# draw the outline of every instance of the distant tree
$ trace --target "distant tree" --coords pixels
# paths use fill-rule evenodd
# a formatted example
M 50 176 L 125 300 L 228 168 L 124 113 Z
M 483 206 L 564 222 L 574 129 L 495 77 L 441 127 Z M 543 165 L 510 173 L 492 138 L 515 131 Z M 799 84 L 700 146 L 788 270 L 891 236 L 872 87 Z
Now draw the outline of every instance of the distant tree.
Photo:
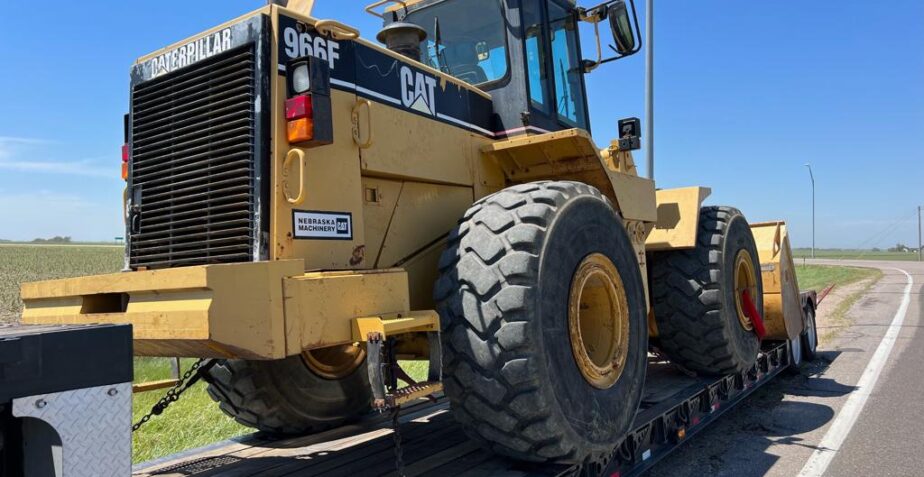
M 872 252 L 881 252 L 881 249 L 877 247 L 873 247 L 875 248 L 872 248 Z
M 889 252 L 905 252 L 911 249 L 902 243 L 898 243 L 896 246 L 888 249 Z
M 72 242 L 72 238 L 69 236 L 56 236 L 50 239 L 38 238 L 35 239 L 31 242 L 38 244 L 68 244 Z

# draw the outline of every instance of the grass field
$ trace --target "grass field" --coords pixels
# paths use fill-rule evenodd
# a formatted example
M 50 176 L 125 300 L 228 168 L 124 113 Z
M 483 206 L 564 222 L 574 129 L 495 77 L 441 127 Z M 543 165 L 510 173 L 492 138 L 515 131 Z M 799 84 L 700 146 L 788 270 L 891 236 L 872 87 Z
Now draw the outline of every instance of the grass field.
M 122 247 L 33 245 L 18 245 L 0 244 L 0 320 L 12 321 L 18 319 L 22 306 L 18 293 L 20 282 L 115 272 L 122 268 Z M 152 419 L 133 436 L 134 461 L 139 462 L 250 432 L 250 429 L 239 425 L 223 414 L 205 392 L 205 386 L 201 384 L 192 388 L 177 402 L 171 405 L 163 415 Z M 875 271 L 857 268 L 810 266 L 796 266 L 799 282 L 803 289 L 820 289 L 830 283 L 847 284 L 872 275 Z M 169 378 L 169 360 L 158 358 L 135 358 L 135 381 L 140 382 Z M 135 395 L 133 406 L 133 421 L 140 419 L 163 394 L 164 389 Z M 426 374 L 425 362 L 403 363 L 406 370 L 417 379 Z M 181 364 L 184 372 L 193 361 L 185 358 Z
M 918 260 L 918 254 L 914 252 L 897 252 L 862 250 L 838 249 L 816 249 L 815 258 L 832 259 L 852 259 L 875 260 L 904 261 L 914 261 Z M 803 258 L 811 258 L 811 249 L 805 248 L 793 249 L 793 255 L 799 262 Z
M 839 286 L 844 286 L 864 279 L 881 275 L 880 270 L 863 268 L 807 265 L 809 266 L 796 265 L 796 272 L 799 285 L 802 290 L 808 290 L 813 289 L 820 292 L 825 287 L 832 284 Z

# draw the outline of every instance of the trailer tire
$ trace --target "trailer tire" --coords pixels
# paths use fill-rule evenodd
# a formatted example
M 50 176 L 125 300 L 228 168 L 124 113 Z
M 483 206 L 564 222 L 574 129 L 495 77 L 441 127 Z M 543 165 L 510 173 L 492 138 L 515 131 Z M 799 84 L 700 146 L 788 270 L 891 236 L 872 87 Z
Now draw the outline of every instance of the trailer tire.
M 309 367 L 304 356 L 298 355 L 283 359 L 264 361 L 234 360 L 220 360 L 210 371 L 206 379 L 209 384 L 207 391 L 211 398 L 218 403 L 221 410 L 241 424 L 274 435 L 304 435 L 322 431 L 342 424 L 363 414 L 370 408 L 371 392 L 364 361 L 351 372 L 339 379 L 325 378 Z
M 747 275 L 748 289 L 757 310 L 763 310 L 760 263 L 754 238 L 746 219 L 737 209 L 726 207 L 702 207 L 700 214 L 698 234 L 695 249 L 655 253 L 651 261 L 651 278 L 652 302 L 659 335 L 660 348 L 674 362 L 688 369 L 704 374 L 721 375 L 745 371 L 752 366 L 759 350 L 759 339 L 749 327 L 751 321 L 743 315 L 736 282 L 742 273 Z M 750 268 L 751 274 L 738 268 Z
M 794 373 L 799 373 L 804 360 L 803 341 L 803 336 L 801 335 L 789 340 L 790 360 L 789 370 Z
M 636 256 L 625 227 L 607 199 L 594 187 L 574 182 L 538 182 L 511 187 L 474 203 L 449 237 L 449 243 L 440 260 L 440 273 L 434 293 L 441 320 L 444 357 L 444 383 L 454 416 L 471 438 L 497 453 L 523 460 L 546 462 L 577 462 L 611 452 L 629 429 L 641 398 L 647 362 L 647 332 L 643 284 Z M 592 382 L 586 373 L 593 373 L 586 362 L 580 362 L 576 350 L 585 347 L 582 333 L 572 330 L 572 323 L 585 319 L 613 323 L 619 337 L 603 341 L 615 343 L 618 359 L 602 359 L 605 378 Z M 593 268 L 600 263 L 602 289 L 621 280 L 622 291 L 602 301 L 606 304 L 585 313 L 584 293 L 599 292 L 598 288 L 584 288 L 588 280 L 583 271 Z
M 817 355 L 817 329 L 815 319 L 815 310 L 813 306 L 810 305 L 805 308 L 806 318 L 806 327 L 805 331 L 800 337 L 802 348 L 804 361 L 811 361 L 815 359 Z

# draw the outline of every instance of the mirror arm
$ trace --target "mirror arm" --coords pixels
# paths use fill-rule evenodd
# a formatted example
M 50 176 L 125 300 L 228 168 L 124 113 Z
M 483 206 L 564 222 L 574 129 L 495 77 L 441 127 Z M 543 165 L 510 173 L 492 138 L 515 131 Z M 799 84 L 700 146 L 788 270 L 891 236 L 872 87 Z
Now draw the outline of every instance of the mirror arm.
M 593 23 L 596 42 L 597 57 L 596 61 L 590 62 L 588 61 L 583 64 L 583 72 L 586 74 L 591 72 L 603 63 L 603 56 L 601 40 L 599 29 L 599 24 L 602 19 L 598 9 L 593 15 L 586 15 L 584 11 L 580 13 L 580 19 L 583 21 Z

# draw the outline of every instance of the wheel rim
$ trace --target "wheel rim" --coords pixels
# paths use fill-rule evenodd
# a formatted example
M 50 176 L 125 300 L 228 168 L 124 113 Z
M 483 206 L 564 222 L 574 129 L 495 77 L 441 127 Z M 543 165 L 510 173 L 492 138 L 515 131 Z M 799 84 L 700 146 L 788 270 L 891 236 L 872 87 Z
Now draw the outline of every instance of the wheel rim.
M 364 361 L 366 354 L 364 348 L 353 344 L 336 346 L 302 352 L 302 359 L 312 371 L 319 376 L 328 379 L 341 379 L 352 373 Z
M 629 349 L 629 318 L 628 301 L 623 283 L 615 266 L 610 259 L 598 252 L 586 257 L 579 265 L 573 277 L 569 297 L 569 334 L 574 359 L 582 375 L 587 382 L 598 389 L 608 389 L 616 383 L 625 368 Z
M 747 291 L 752 300 L 756 300 L 759 292 L 757 285 L 757 279 L 756 270 L 750 254 L 747 250 L 741 249 L 736 256 L 734 269 L 735 297 L 736 310 L 739 323 L 746 331 L 753 331 L 753 325 L 751 320 L 747 315 L 744 310 L 742 295 L 744 291 Z
M 792 355 L 792 364 L 796 366 L 800 365 L 802 361 L 802 354 L 801 337 L 797 337 L 794 339 L 790 340 L 791 351 Z
M 813 352 L 817 349 L 817 336 L 816 332 L 815 325 L 814 311 L 808 311 L 808 320 L 806 333 L 809 350 Z

